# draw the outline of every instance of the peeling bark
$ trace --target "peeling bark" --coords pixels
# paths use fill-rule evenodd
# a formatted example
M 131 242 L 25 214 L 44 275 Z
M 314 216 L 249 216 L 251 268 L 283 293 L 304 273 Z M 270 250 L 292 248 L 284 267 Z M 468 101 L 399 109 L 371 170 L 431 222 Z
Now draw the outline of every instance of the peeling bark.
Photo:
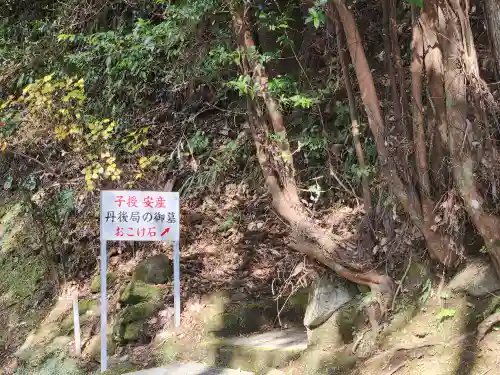
M 449 129 L 448 145 L 452 163 L 452 169 L 454 180 L 471 220 L 483 238 L 497 272 L 500 272 L 500 218 L 487 212 L 485 207 L 486 203 L 477 186 L 474 175 L 475 165 L 472 151 L 468 142 L 464 142 L 473 124 L 469 124 L 467 118 L 468 105 L 467 98 L 467 83 L 472 81 L 470 76 L 477 67 L 477 60 L 467 15 L 456 0 L 450 0 L 441 4 L 444 8 L 437 8 L 445 16 L 446 22 L 439 22 L 439 31 L 447 38 L 447 43 L 442 46 L 445 64 L 445 80 L 447 100 L 450 104 L 447 108 L 447 118 L 448 124 L 454 124 Z
M 495 63 L 497 78 L 500 77 L 500 2 L 497 0 L 485 0 L 485 15 L 487 20 L 488 26 L 488 32 L 492 49 L 493 55 L 495 59 Z
M 443 193 L 448 189 L 448 180 L 447 165 L 444 158 L 447 153 L 448 135 L 448 126 L 446 118 L 446 107 L 444 87 L 444 71 L 442 54 L 438 38 L 435 31 L 439 22 L 437 10 L 426 4 L 421 13 L 419 22 L 423 35 L 424 62 L 428 95 L 428 101 L 432 111 L 431 122 L 433 126 L 428 133 L 428 137 L 433 139 L 431 158 L 432 168 L 431 173 L 438 192 Z

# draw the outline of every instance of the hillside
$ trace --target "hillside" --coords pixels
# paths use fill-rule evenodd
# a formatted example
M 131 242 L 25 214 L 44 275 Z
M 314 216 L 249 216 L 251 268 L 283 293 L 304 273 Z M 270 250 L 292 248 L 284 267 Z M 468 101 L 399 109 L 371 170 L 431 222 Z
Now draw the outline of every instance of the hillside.
M 181 252 L 182 330 L 173 330 L 172 249 L 167 243 L 117 242 L 109 243 L 109 346 L 112 365 L 137 369 L 179 361 L 195 361 L 239 367 L 264 374 L 273 369 L 300 374 L 347 373 L 400 374 L 427 373 L 452 374 L 485 374 L 495 366 L 497 307 L 500 265 L 499 142 L 500 9 L 494 0 L 465 2 L 426 0 L 343 1 L 129 0 L 41 1 L 0 0 L 0 196 L 0 366 L 8 374 L 92 373 L 99 370 L 99 192 L 104 189 L 179 191 L 181 198 Z M 253 350 L 228 349 L 240 335 L 271 334 L 276 329 L 304 336 L 307 349 L 263 356 Z M 71 299 L 79 294 L 84 355 L 74 355 Z M 325 281 L 330 295 L 317 301 Z

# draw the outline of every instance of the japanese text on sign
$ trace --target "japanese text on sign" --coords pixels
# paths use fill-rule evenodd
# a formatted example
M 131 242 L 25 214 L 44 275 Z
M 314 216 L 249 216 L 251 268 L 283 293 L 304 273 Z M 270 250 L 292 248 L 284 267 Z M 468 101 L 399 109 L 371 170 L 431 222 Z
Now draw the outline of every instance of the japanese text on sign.
M 172 192 L 115 191 L 101 191 L 101 236 L 103 240 L 156 241 L 173 241 L 177 239 L 179 234 L 179 194 Z

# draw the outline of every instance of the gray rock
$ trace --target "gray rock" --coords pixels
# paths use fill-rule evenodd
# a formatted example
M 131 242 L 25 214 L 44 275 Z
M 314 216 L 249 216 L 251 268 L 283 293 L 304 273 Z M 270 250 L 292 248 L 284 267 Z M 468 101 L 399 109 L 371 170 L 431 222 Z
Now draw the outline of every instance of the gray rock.
M 146 259 L 138 264 L 135 269 L 134 274 L 134 280 L 138 281 L 142 281 L 146 283 L 153 284 L 162 284 L 166 282 L 171 279 L 172 275 L 172 264 L 170 260 L 165 254 L 159 254 Z
M 322 276 L 316 283 L 312 291 L 303 322 L 307 328 L 312 329 L 319 326 L 325 322 L 342 306 L 353 299 L 357 293 L 356 288 L 338 278 L 333 278 Z
M 492 264 L 492 263 L 482 259 L 469 259 L 464 269 L 457 273 L 452 279 L 445 289 L 454 292 L 463 292 L 476 297 L 485 296 L 500 289 L 500 281 Z

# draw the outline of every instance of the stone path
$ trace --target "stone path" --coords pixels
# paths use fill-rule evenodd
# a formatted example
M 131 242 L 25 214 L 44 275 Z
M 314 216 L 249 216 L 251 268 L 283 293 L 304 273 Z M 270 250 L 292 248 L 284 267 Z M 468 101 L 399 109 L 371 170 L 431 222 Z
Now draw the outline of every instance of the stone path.
M 188 363 L 186 364 L 176 364 L 161 368 L 150 369 L 137 372 L 130 373 L 124 375 L 254 375 L 254 373 L 250 372 L 236 370 L 230 369 L 219 368 L 207 366 L 199 363 Z
M 283 350 L 298 351 L 305 350 L 308 344 L 307 333 L 302 329 L 288 329 L 284 330 L 275 330 L 259 334 L 252 335 L 247 337 L 238 337 L 225 340 L 225 344 L 234 346 L 251 347 L 256 349 L 273 350 Z

